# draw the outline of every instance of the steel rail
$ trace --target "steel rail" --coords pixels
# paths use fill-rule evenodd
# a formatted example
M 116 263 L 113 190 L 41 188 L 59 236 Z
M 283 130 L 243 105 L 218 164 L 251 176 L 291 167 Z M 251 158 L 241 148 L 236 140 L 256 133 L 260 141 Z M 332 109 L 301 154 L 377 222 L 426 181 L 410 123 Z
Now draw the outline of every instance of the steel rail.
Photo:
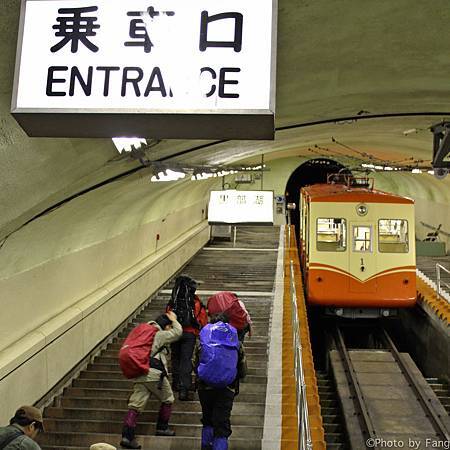
M 357 378 L 355 370 L 347 349 L 340 329 L 336 325 L 335 332 L 335 339 L 338 350 L 341 353 L 345 371 L 349 382 L 350 391 L 351 391 L 355 406 L 357 410 L 357 413 L 362 421 L 362 432 L 365 436 L 366 440 L 371 439 L 374 443 L 373 449 L 379 449 L 377 435 L 375 428 L 369 414 L 364 397 Z
M 430 419 L 435 429 L 445 441 L 450 442 L 450 435 L 440 418 L 430 404 L 430 400 L 426 395 L 423 390 L 417 382 L 415 377 L 410 368 L 405 362 L 402 356 L 391 339 L 386 330 L 382 329 L 380 331 L 382 337 L 395 360 L 400 367 L 403 374 L 409 383 L 426 414 Z

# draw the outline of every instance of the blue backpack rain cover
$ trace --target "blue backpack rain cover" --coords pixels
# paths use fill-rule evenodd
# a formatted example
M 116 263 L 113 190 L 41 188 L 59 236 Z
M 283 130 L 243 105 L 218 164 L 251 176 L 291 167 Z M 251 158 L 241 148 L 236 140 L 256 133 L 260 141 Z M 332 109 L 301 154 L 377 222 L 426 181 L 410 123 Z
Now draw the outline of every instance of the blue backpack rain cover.
M 237 367 L 239 347 L 239 342 L 236 329 L 228 323 L 219 322 L 207 325 L 200 331 L 200 343 L 201 347 L 200 356 L 200 360 L 198 368 L 198 378 L 208 385 L 217 388 L 224 388 L 233 382 L 237 375 Z

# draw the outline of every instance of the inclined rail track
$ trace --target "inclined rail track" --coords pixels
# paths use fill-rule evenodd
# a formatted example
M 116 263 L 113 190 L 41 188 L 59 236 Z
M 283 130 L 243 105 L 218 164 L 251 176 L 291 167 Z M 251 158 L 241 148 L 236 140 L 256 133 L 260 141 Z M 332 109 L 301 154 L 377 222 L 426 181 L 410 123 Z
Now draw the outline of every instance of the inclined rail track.
M 448 445 L 450 441 L 450 421 L 448 415 L 427 383 L 408 355 L 399 352 L 388 333 L 383 328 L 375 329 L 376 340 L 384 345 L 384 349 L 350 350 L 346 345 L 343 331 L 337 324 L 333 331 L 333 336 L 348 386 L 340 392 L 348 392 L 354 407 L 353 414 L 357 416 L 363 441 L 367 448 L 382 449 L 396 442 L 407 448 L 413 441 L 419 443 L 417 448 L 431 448 Z M 402 417 L 400 413 L 397 424 L 394 417 L 388 416 L 392 412 L 385 406 L 384 414 L 381 405 L 385 405 L 389 405 L 389 395 L 392 395 L 391 402 L 407 415 L 409 404 L 416 408 L 415 402 L 419 405 L 421 410 L 415 416 Z M 383 385 L 382 380 L 395 380 L 392 385 Z M 349 415 L 348 401 L 347 410 L 344 414 Z M 403 398 L 405 404 L 403 409 L 401 403 Z M 373 381 L 376 376 L 380 381 Z M 353 449 L 357 440 L 352 443 Z

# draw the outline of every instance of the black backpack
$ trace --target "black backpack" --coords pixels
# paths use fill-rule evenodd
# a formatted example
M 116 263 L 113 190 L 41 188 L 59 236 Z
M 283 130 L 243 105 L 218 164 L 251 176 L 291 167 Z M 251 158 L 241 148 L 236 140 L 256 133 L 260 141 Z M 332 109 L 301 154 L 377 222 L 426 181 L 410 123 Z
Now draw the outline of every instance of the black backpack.
M 198 321 L 196 320 L 194 311 L 195 305 L 195 293 L 197 286 L 196 281 L 189 277 L 182 274 L 175 279 L 175 284 L 172 290 L 171 298 L 167 306 L 175 312 L 178 322 L 184 327 L 192 326 L 198 328 L 200 328 Z

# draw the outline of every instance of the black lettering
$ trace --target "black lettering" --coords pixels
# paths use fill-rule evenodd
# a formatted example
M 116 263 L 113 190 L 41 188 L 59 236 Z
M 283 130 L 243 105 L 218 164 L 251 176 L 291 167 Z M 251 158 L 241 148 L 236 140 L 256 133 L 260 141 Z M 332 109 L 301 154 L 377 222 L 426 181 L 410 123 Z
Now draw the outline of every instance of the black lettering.
M 159 67 L 154 67 L 149 79 L 144 95 L 146 97 L 153 91 L 157 91 L 161 92 L 162 97 L 166 97 L 167 94 L 166 91 L 162 75 Z M 157 86 L 153 86 L 153 81 L 154 83 L 155 78 L 157 78 L 158 84 Z
M 126 96 L 126 87 L 127 83 L 132 83 L 136 96 L 140 98 L 140 91 L 138 83 L 142 80 L 143 76 L 143 70 L 138 67 L 125 67 L 123 70 L 121 96 L 124 97 Z M 133 71 L 138 73 L 136 78 L 129 78 L 128 73 Z
M 116 66 L 99 66 L 95 69 L 99 71 L 104 71 L 104 85 L 103 94 L 105 97 L 109 94 L 110 74 L 111 72 L 120 70 L 120 67 Z
M 87 77 L 87 81 L 84 80 L 78 68 L 75 65 L 71 70 L 70 82 L 69 93 L 70 96 L 74 96 L 75 88 L 75 80 L 78 80 L 79 84 L 83 90 L 86 96 L 90 96 L 92 89 L 92 83 L 93 67 L 89 65 Z
M 219 97 L 222 98 L 239 98 L 239 94 L 233 93 L 225 93 L 224 88 L 226 84 L 239 84 L 238 80 L 229 80 L 225 79 L 227 72 L 236 73 L 240 72 L 242 70 L 239 68 L 221 68 L 220 70 L 219 83 Z
M 65 66 L 51 66 L 48 70 L 47 82 L 46 89 L 46 95 L 49 96 L 64 96 L 67 94 L 64 92 L 57 92 L 53 91 L 53 84 L 56 83 L 63 83 L 67 80 L 60 78 L 54 78 L 54 73 L 57 71 L 67 71 L 69 67 Z
M 211 77 L 214 81 L 217 77 L 216 73 L 212 68 L 208 67 L 204 67 L 202 68 L 201 68 L 200 72 L 201 76 L 204 72 L 209 72 L 211 75 Z M 213 83 L 210 90 L 206 95 L 206 97 L 210 97 L 215 93 L 216 89 L 216 85 Z

